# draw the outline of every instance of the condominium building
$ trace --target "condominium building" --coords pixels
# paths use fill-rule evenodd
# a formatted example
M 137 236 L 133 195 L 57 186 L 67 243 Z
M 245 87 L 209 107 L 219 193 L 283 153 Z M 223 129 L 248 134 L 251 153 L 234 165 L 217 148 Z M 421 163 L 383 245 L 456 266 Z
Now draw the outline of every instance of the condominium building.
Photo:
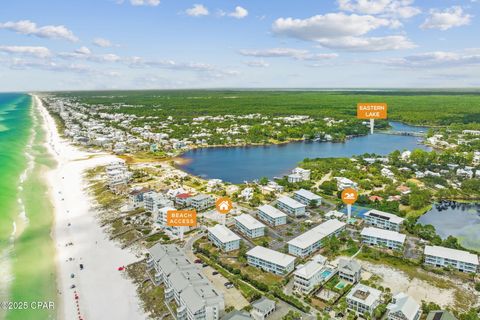
M 402 250 L 406 237 L 405 235 L 397 232 L 373 227 L 365 227 L 361 232 L 362 242 L 370 245 L 379 246 L 395 250 Z
M 322 247 L 324 239 L 333 236 L 338 236 L 345 228 L 345 223 L 340 221 L 336 219 L 332 219 L 326 221 L 319 225 L 293 239 L 288 242 L 288 249 L 290 254 L 300 257 L 305 257 L 313 253 Z
M 295 190 L 293 198 L 299 202 L 308 206 L 317 206 L 321 204 L 322 200 L 320 196 L 309 191 L 304 189 L 301 189 L 296 191 Z
M 303 216 L 305 215 L 305 211 L 306 205 L 299 202 L 291 198 L 286 196 L 281 196 L 277 201 L 277 207 L 281 210 L 292 216 L 296 217 Z
M 245 235 L 250 238 L 255 238 L 264 236 L 265 232 L 265 225 L 248 214 L 242 214 L 242 215 L 235 217 L 235 225 L 238 230 Z
M 387 307 L 387 320 L 419 320 L 422 313 L 421 307 L 419 303 L 405 293 L 401 292 L 393 296 L 391 303 Z
M 400 227 L 404 220 L 404 219 L 393 214 L 373 209 L 364 214 L 364 219 L 366 223 L 372 226 L 383 229 L 396 231 L 400 231 Z
M 295 257 L 285 254 L 261 246 L 257 246 L 250 250 L 246 253 L 247 257 L 247 261 L 249 265 L 253 266 L 272 273 L 280 275 L 284 275 L 290 273 L 294 268 Z
M 367 286 L 362 284 L 357 284 L 348 294 L 346 298 L 347 306 L 348 309 L 360 315 L 367 313 L 372 314 L 376 307 L 380 304 L 381 300 L 381 292 L 378 290 Z
M 258 213 L 257 211 L 258 218 L 259 218 L 267 223 L 272 226 L 276 226 L 285 225 L 287 222 L 287 216 L 285 213 L 270 205 L 263 205 L 258 208 Z
M 294 273 L 294 289 L 304 294 L 310 293 L 317 285 L 321 283 L 323 278 L 322 274 L 324 266 L 314 261 L 309 261 L 304 265 L 297 267 Z
M 157 285 L 164 284 L 165 303 L 173 302 L 177 305 L 175 318 L 181 320 L 218 320 L 223 316 L 225 307 L 224 299 L 223 295 L 214 288 L 210 282 L 203 274 L 199 267 L 188 260 L 184 253 L 178 246 L 171 244 L 158 244 L 149 249 L 149 253 L 150 257 L 147 261 L 147 266 L 149 270 L 153 270 L 155 274 L 152 280 Z
M 218 224 L 214 226 L 209 228 L 208 229 L 208 239 L 216 246 L 222 250 L 226 252 L 239 249 L 240 243 L 241 238 L 229 229 L 223 225 Z
M 463 272 L 474 273 L 479 272 L 479 258 L 477 255 L 470 253 L 466 251 L 459 250 L 438 246 L 426 246 L 424 250 L 424 263 L 427 265 L 437 267 L 451 267 Z
M 356 189 L 358 186 L 358 184 L 347 178 L 343 177 L 335 177 L 335 178 L 337 181 L 337 188 L 338 190 L 342 190 L 347 188 L 351 188 Z
M 210 195 L 200 194 L 190 198 L 190 205 L 198 211 L 206 210 L 207 209 L 213 206 L 214 206 L 215 202 L 214 198 Z

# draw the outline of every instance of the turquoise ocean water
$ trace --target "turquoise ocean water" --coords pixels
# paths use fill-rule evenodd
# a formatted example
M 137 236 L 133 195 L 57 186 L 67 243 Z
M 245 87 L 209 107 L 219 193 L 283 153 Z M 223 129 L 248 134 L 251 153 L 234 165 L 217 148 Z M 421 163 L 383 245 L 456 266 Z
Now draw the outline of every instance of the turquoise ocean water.
M 13 302 L 7 305 L 10 310 L 5 310 L 5 304 L 0 310 L 0 319 L 40 319 L 55 319 L 55 310 L 33 310 L 31 303 L 37 301 L 56 301 L 55 267 L 54 260 L 55 254 L 51 232 L 53 217 L 45 177 L 47 170 L 54 167 L 55 163 L 44 146 L 45 136 L 40 117 L 32 105 L 32 99 L 28 94 L 0 93 L 0 302 Z

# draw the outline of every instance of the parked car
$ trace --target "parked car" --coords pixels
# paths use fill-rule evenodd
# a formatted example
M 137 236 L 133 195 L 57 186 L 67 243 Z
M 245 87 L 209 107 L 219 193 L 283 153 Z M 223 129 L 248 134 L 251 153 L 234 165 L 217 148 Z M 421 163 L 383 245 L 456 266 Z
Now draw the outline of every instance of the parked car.
M 84 265 L 82 264 L 79 265 L 81 271 L 82 270 L 84 269 Z
M 218 271 L 214 271 L 213 270 L 212 275 L 216 275 L 220 273 Z
M 202 263 L 202 260 L 201 259 L 198 259 L 194 260 L 194 263 Z
M 234 286 L 232 282 L 228 282 L 224 283 L 224 286 L 228 289 L 233 288 L 233 286 Z

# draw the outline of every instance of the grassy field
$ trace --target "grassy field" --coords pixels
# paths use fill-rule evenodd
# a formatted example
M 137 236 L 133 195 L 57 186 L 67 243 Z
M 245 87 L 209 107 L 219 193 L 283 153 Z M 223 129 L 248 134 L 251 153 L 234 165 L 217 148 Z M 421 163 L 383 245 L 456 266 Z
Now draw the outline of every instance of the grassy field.
M 411 90 L 399 91 L 297 91 L 270 91 L 228 90 L 217 91 L 211 90 L 171 90 L 169 91 L 114 91 L 72 92 L 54 93 L 58 96 L 73 97 L 82 103 L 91 104 L 117 105 L 121 112 L 143 116 L 157 116 L 161 118 L 168 116 L 190 118 L 205 115 L 217 115 L 228 114 L 239 115 L 259 112 L 265 115 L 280 116 L 295 114 L 309 115 L 315 117 L 323 117 L 350 118 L 356 116 L 356 103 L 361 102 L 387 102 L 389 109 L 389 119 L 417 124 L 446 125 L 452 123 L 480 123 L 480 91 L 415 91 Z

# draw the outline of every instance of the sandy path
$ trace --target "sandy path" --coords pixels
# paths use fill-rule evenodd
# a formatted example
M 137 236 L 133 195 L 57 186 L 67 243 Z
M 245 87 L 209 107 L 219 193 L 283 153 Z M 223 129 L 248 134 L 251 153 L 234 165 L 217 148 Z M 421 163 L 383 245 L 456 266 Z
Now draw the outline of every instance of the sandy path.
M 86 158 L 91 154 L 80 151 L 59 137 L 54 121 L 42 105 L 38 97 L 34 96 L 35 104 L 44 120 L 47 133 L 47 146 L 58 162 L 57 168 L 48 173 L 48 181 L 55 211 L 54 239 L 57 252 L 57 264 L 59 299 L 58 318 L 71 320 L 78 319 L 98 320 L 109 319 L 147 319 L 146 315 L 142 312 L 134 284 L 121 272 L 116 268 L 140 260 L 133 253 L 123 250 L 113 242 L 109 240 L 107 236 L 99 226 L 85 190 L 86 185 L 83 179 L 83 174 L 86 169 L 108 163 L 115 158 L 110 155 L 99 154 L 94 157 Z M 84 270 L 80 270 L 79 264 L 84 264 Z M 70 285 L 75 285 L 76 289 L 71 289 Z

